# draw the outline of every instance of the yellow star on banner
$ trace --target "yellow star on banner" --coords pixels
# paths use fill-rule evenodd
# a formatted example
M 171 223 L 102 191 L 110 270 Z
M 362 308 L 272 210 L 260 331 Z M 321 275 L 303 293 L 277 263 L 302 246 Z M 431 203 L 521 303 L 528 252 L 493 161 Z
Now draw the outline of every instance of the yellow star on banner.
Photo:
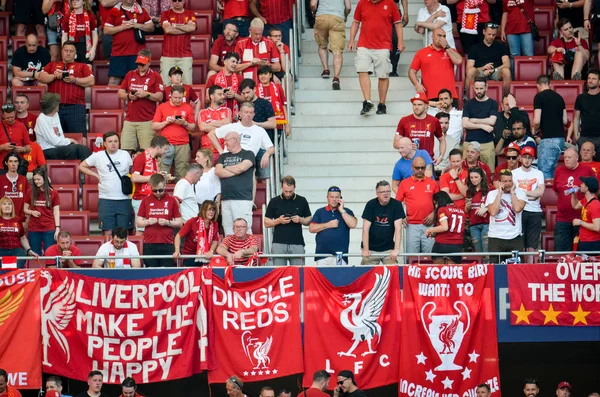
M 569 312 L 574 318 L 573 326 L 579 323 L 580 322 L 586 325 L 587 325 L 587 322 L 586 317 L 592 312 L 587 312 L 582 310 L 581 305 L 578 305 L 578 310 L 575 312 Z
M 558 311 L 554 311 L 553 306 L 551 303 L 548 309 L 549 310 L 540 310 L 540 312 L 545 315 L 544 324 L 545 325 L 549 322 L 553 322 L 557 325 L 558 325 L 557 316 L 562 312 Z
M 520 324 L 518 323 L 522 321 L 528 323 L 526 324 L 530 324 L 530 321 L 528 317 L 532 312 L 533 314 L 533 310 L 525 310 L 524 306 L 521 302 L 520 309 L 517 311 L 513 311 L 511 312 L 517 316 L 517 318 L 515 324 Z

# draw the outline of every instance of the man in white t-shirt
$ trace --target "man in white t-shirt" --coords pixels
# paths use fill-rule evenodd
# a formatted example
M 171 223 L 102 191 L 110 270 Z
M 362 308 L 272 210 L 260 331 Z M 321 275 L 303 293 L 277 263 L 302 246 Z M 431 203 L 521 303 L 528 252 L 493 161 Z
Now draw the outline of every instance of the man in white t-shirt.
M 202 178 L 203 170 L 199 164 L 194 163 L 192 164 L 188 164 L 185 177 L 178 181 L 174 189 L 173 197 L 179 202 L 180 210 L 184 223 L 190 219 L 198 216 L 199 210 L 198 201 L 197 203 L 195 189 L 196 183 Z
M 446 138 L 452 138 L 451 142 L 446 144 L 446 153 L 455 148 L 459 148 L 462 141 L 463 133 L 464 130 L 462 126 L 462 110 L 456 109 L 453 105 L 455 100 L 452 96 L 452 92 L 448 89 L 444 88 L 438 92 L 438 102 L 429 101 L 428 114 L 435 116 L 441 112 L 449 114 L 449 122 L 448 129 L 446 133 Z M 438 142 L 436 142 L 436 146 L 438 146 Z M 454 143 L 453 147 L 450 143 Z
M 527 199 L 525 192 L 513 184 L 513 179 L 512 172 L 507 169 L 500 171 L 499 188 L 488 193 L 485 203 L 490 215 L 490 221 L 488 235 L 488 244 L 489 252 L 509 252 L 514 250 L 523 251 L 522 223 L 521 220 L 523 210 Z
M 427 34 L 424 45 L 426 47 L 432 44 L 432 33 L 434 29 L 441 28 L 445 31 L 448 44 L 451 48 L 456 48 L 452 30 L 452 24 L 450 11 L 448 7 L 440 4 L 437 0 L 424 0 L 425 7 L 419 9 L 417 16 L 417 21 L 415 22 L 414 29 L 417 33 L 423 34 Z
M 545 188 L 543 173 L 539 170 L 532 167 L 536 154 L 535 149 L 530 146 L 526 146 L 521 149 L 520 159 L 522 166 L 512 171 L 513 180 L 517 187 L 524 191 L 527 197 L 526 204 L 522 214 L 522 227 L 524 239 L 524 247 L 526 251 L 537 251 L 539 248 L 542 225 L 542 209 L 540 204 L 540 200 L 544 193 Z
M 102 257 L 94 260 L 92 267 L 95 268 L 141 268 L 141 262 L 139 258 L 130 258 L 133 256 L 139 256 L 137 245 L 127 240 L 127 230 L 121 227 L 117 227 L 112 230 L 112 240 L 101 245 L 96 254 L 97 257 Z M 121 259 L 102 258 L 107 256 L 121 256 L 127 258 Z
M 103 139 L 106 150 L 94 153 L 79 165 L 79 169 L 82 173 L 96 178 L 99 182 L 98 187 L 99 191 L 98 214 L 101 228 L 108 236 L 115 227 L 121 227 L 127 230 L 133 226 L 133 210 L 130 196 L 123 194 L 120 177 L 128 175 L 132 164 L 132 160 L 128 152 L 119 149 L 119 135 L 115 132 L 104 133 Z M 90 168 L 95 166 L 96 170 Z

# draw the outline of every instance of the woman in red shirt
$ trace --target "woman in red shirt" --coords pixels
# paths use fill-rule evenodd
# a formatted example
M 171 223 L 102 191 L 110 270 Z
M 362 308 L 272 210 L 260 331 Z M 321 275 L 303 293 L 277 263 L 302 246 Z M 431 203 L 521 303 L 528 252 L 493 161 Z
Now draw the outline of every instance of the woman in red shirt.
M 42 168 L 37 168 L 33 173 L 33 181 L 32 188 L 28 190 L 25 195 L 24 212 L 29 218 L 28 234 L 32 249 L 36 252 L 42 252 L 42 243 L 44 250 L 55 244 L 60 228 L 60 202 L 58 194 L 51 186 L 48 179 L 46 169 Z
M 219 227 L 217 221 L 217 204 L 211 200 L 205 200 L 201 206 L 198 217 L 189 219 L 175 237 L 174 244 L 175 250 L 173 257 L 178 258 L 182 255 L 193 255 L 204 256 L 204 258 L 188 258 L 183 260 L 184 266 L 188 267 L 198 265 L 205 265 L 209 263 L 217 247 Z M 183 247 L 180 251 L 182 237 L 185 239 Z
M 0 257 L 11 256 L 33 256 L 37 258 L 38 254 L 32 250 L 24 231 L 21 221 L 15 216 L 15 208 L 11 199 L 3 196 L 0 200 Z M 24 268 L 25 264 L 25 260 L 18 260 L 17 263 L 18 268 Z
M 97 21 L 91 7 L 91 2 L 88 0 L 70 0 L 69 3 L 71 11 L 62 19 L 62 45 L 67 41 L 74 41 L 77 54 L 75 61 L 77 62 L 91 64 L 95 57 L 98 40 Z
M 470 227 L 470 231 L 473 247 L 475 252 L 488 252 L 488 241 L 489 219 L 488 209 L 484 206 L 487 195 L 489 191 L 489 186 L 487 182 L 487 177 L 484 171 L 478 167 L 474 167 L 469 170 L 469 177 L 467 180 L 467 195 L 465 211 L 468 213 Z
M 452 253 L 458 253 L 458 255 L 433 258 L 435 263 L 461 263 L 461 254 L 464 238 L 464 232 L 466 220 L 466 216 L 463 210 L 455 205 L 448 193 L 443 190 L 433 195 L 435 227 L 430 228 L 425 231 L 427 237 L 435 237 L 435 242 L 432 249 L 432 253 L 439 253 L 443 254 Z

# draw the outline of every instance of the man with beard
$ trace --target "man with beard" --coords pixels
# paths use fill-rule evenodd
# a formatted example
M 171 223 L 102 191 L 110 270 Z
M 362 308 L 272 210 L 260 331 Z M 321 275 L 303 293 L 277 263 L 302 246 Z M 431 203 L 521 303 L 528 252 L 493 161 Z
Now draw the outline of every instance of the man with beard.
M 512 130 L 513 123 L 517 120 L 522 120 L 525 128 L 524 133 L 530 132 L 531 128 L 529 118 L 526 112 L 519 110 L 516 99 L 511 93 L 502 98 L 502 110 L 497 113 L 497 119 L 494 128 L 494 139 L 496 146 L 496 154 L 500 155 L 507 146 L 516 139 Z
M 537 380 L 529 378 L 525 380 L 525 384 L 523 390 L 526 397 L 536 397 L 539 393 L 539 386 Z
M 600 91 L 599 87 L 600 83 L 600 70 L 593 69 L 588 72 L 587 85 L 588 91 L 581 94 L 577 97 L 575 105 L 575 113 L 573 121 L 573 133 L 570 132 L 567 137 L 567 143 L 576 143 L 581 147 L 584 142 L 589 141 L 593 143 L 598 154 L 600 151 L 600 95 L 598 95 Z
M 211 49 L 211 55 L 209 61 L 209 71 L 207 75 L 207 79 L 221 71 L 224 67 L 224 59 L 227 53 L 234 52 L 236 44 L 239 40 L 238 26 L 230 22 L 224 24 L 223 34 L 218 37 L 214 42 Z
M 451 91 L 447 89 L 441 89 L 438 94 L 438 101 L 434 102 L 430 101 L 428 112 L 430 115 L 435 116 L 441 112 L 449 114 L 449 123 L 446 136 L 452 138 L 454 143 L 454 147 L 447 141 L 447 148 L 446 152 L 459 147 L 463 137 L 462 116 L 462 110 L 458 110 L 455 106 L 457 100 L 453 98 Z
M 314 373 L 313 378 L 313 382 L 310 388 L 306 389 L 304 392 L 300 393 L 297 397 L 328 397 L 329 395 L 325 392 L 328 387 L 331 375 L 325 370 L 321 370 Z
M 231 123 L 233 119 L 231 109 L 225 105 L 225 96 L 223 87 L 216 85 L 211 85 L 208 90 L 208 94 L 210 101 L 209 107 L 200 111 L 198 118 L 199 123 L 199 128 L 201 132 L 201 148 L 210 148 L 213 152 L 213 161 L 215 164 L 219 156 L 219 151 L 212 144 L 209 138 L 209 134 L 218 128 Z M 195 153 L 194 148 L 197 137 L 196 136 L 192 136 L 193 145 L 192 152 Z M 220 140 L 219 143 L 224 147 L 224 141 Z
M 481 383 L 483 384 L 478 385 L 476 389 L 476 396 L 479 397 L 490 397 L 491 395 L 491 389 L 489 385 L 485 383 Z
M 440 186 L 441 190 L 447 192 L 452 200 L 453 200 L 457 208 L 464 210 L 465 208 L 465 198 L 467 195 L 467 179 L 469 176 L 469 171 L 462 169 L 462 154 L 459 149 L 453 149 L 450 153 L 449 160 L 451 169 L 440 176 Z
M 498 103 L 487 96 L 487 80 L 483 77 L 476 77 L 473 86 L 475 93 L 475 97 L 466 103 L 463 110 L 462 125 L 466 132 L 466 136 L 463 149 L 471 142 L 477 142 L 481 144 L 481 159 L 488 165 L 490 169 L 494 169 L 495 165 L 494 135 L 493 132 L 497 117 Z
M 206 84 L 207 90 L 214 85 L 217 85 L 223 88 L 226 99 L 226 105 L 232 112 L 233 119 L 236 119 L 238 115 L 238 102 L 242 102 L 246 99 L 240 94 L 241 88 L 240 84 L 242 81 L 242 77 L 237 73 L 235 71 L 240 59 L 238 54 L 234 52 L 229 52 L 224 56 L 223 61 L 224 66 L 219 72 L 214 74 L 208 78 Z M 209 92 L 207 96 L 211 94 Z
M 463 169 L 468 170 L 472 168 L 477 167 L 481 168 L 487 176 L 488 184 L 489 186 L 493 186 L 492 183 L 492 174 L 491 170 L 488 165 L 480 160 L 481 145 L 477 142 L 472 142 L 466 146 L 466 153 L 465 160 L 463 160 L 462 165 Z
M 459 142 L 455 141 L 453 137 L 448 136 L 448 132 L 450 124 L 451 116 L 447 113 L 443 112 L 439 112 L 434 116 L 439 120 L 443 135 L 444 135 L 447 147 L 446 151 L 442 157 L 442 159 L 435 167 L 436 171 L 442 172 L 449 167 L 449 153 L 455 149 L 459 150 Z M 434 143 L 434 157 L 440 157 L 440 145 L 437 139 Z M 462 133 L 462 127 L 461 130 Z
M 337 378 L 337 386 L 334 390 L 334 397 L 367 397 L 366 393 L 358 388 L 355 381 L 353 373 L 349 370 L 343 370 L 338 373 Z

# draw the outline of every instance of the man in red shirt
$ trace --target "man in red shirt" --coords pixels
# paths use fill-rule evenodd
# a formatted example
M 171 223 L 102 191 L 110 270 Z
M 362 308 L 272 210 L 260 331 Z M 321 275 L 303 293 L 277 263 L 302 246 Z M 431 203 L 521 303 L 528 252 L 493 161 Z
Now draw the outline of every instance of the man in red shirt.
M 292 27 L 292 0 L 250 0 L 250 10 L 255 17 L 260 19 L 264 23 L 266 32 L 269 32 L 271 28 L 277 27 L 282 30 L 283 34 L 282 41 L 289 46 L 290 41 L 289 32 Z
M 450 197 L 454 202 L 456 207 L 465 210 L 465 198 L 467 195 L 467 179 L 469 176 L 469 171 L 462 168 L 462 152 L 458 149 L 452 149 L 449 155 L 450 166 L 450 170 L 442 174 L 440 178 L 440 189 L 448 193 Z
M 426 237 L 425 232 L 428 226 L 432 226 L 434 218 L 433 195 L 439 191 L 439 187 L 436 181 L 431 178 L 425 176 L 425 160 L 421 157 L 415 157 L 412 164 L 413 172 L 412 176 L 403 180 L 400 184 L 396 195 L 396 199 L 404 203 L 406 207 L 407 221 L 407 227 L 406 232 L 407 240 L 405 252 L 412 253 L 430 253 L 433 246 L 434 240 Z
M 390 58 L 390 53 L 392 49 L 392 25 L 395 29 L 398 39 L 397 51 L 404 51 L 402 20 L 397 5 L 391 0 L 360 0 L 355 10 L 348 46 L 348 50 L 357 52 L 355 63 L 364 100 L 360 115 L 369 115 L 373 113 L 375 107 L 371 101 L 371 88 L 370 75 L 375 73 L 379 79 L 378 85 L 379 99 L 377 114 L 386 114 L 386 99 L 389 86 L 389 74 L 392 69 Z M 358 45 L 355 41 L 355 37 L 362 23 L 362 27 Z
M 592 252 L 600 250 L 600 203 L 597 197 L 597 193 L 599 189 L 598 181 L 596 177 L 579 177 L 581 184 L 580 192 L 586 196 L 582 200 L 578 200 L 576 191 L 571 194 L 571 201 L 573 209 L 581 211 L 581 218 L 572 220 L 573 226 L 579 226 L 579 241 L 577 251 Z
M 151 54 L 148 48 L 140 51 L 136 59 L 137 69 L 128 72 L 122 82 L 118 94 L 119 100 L 128 101 L 127 111 L 121 134 L 121 147 L 123 150 L 134 151 L 138 148 L 145 149 L 149 147 L 151 141 L 155 134 L 152 128 L 152 120 L 156 111 L 157 103 L 162 102 L 163 96 L 163 83 L 162 79 L 158 73 L 150 69 Z
M 453 98 L 457 97 L 455 85 L 455 77 L 454 66 L 462 64 L 463 58 L 455 49 L 450 47 L 446 39 L 446 31 L 442 28 L 438 28 L 433 31 L 433 41 L 431 45 L 420 50 L 416 53 L 410 66 L 409 73 L 409 78 L 417 92 L 432 100 L 437 102 L 439 92 L 443 89 L 450 89 Z M 417 77 L 417 72 L 421 70 L 421 84 Z
M 232 110 L 225 106 L 225 95 L 222 87 L 218 85 L 209 86 L 208 94 L 210 101 L 209 107 L 201 110 L 198 118 L 199 120 L 199 129 L 202 134 L 201 139 L 201 148 L 210 148 L 213 152 L 213 162 L 215 165 L 220 153 L 212 144 L 209 138 L 208 134 L 212 131 L 219 127 L 232 123 Z M 219 140 L 222 147 L 224 146 L 224 140 Z M 192 152 L 195 153 L 193 144 Z M 193 140 L 194 142 L 196 137 L 194 135 Z
M 573 148 L 567 148 L 564 153 L 564 165 L 557 168 L 555 172 L 552 189 L 557 193 L 557 209 L 556 222 L 554 230 L 554 235 L 555 251 L 571 251 L 573 248 L 573 240 L 578 234 L 579 227 L 573 224 L 573 220 L 579 218 L 580 212 L 572 207 L 571 194 L 576 192 L 577 196 L 577 200 L 582 200 L 585 196 L 580 190 L 581 182 L 580 177 L 595 177 L 594 173 L 589 167 L 583 166 L 578 162 L 578 152 Z
M 190 105 L 182 102 L 184 90 L 182 86 L 173 86 L 170 101 L 159 105 L 152 121 L 152 129 L 167 139 L 170 145 L 167 150 L 159 167 L 161 172 L 169 172 L 173 161 L 175 162 L 176 175 L 181 178 L 185 176 L 186 172 L 186 167 L 190 159 L 189 134 L 195 130 L 194 113 Z
M 7 372 L 3 369 L 0 369 L 0 396 L 5 397 L 21 397 L 21 394 L 15 387 L 8 385 L 8 376 Z
M 518 159 L 521 153 L 520 147 L 513 141 L 510 145 L 505 148 L 504 152 L 507 162 L 499 165 L 495 169 L 493 181 L 494 188 L 498 189 L 499 187 L 500 173 L 503 169 L 507 169 L 511 171 L 515 170 L 520 166 Z
M 136 41 L 135 36 L 136 29 L 148 33 L 152 33 L 155 27 L 147 11 L 140 6 L 135 0 L 124 0 L 112 8 L 104 24 L 103 34 L 112 36 L 112 45 L 109 70 L 109 85 L 119 85 L 128 72 L 136 69 L 137 55 L 140 51 L 146 47 L 145 44 L 141 44 Z
M 252 16 L 249 7 L 249 0 L 217 0 L 217 10 L 223 11 L 223 25 L 230 23 L 236 24 L 239 36 L 243 38 L 248 37 L 249 33 L 250 23 Z
M 72 243 L 71 234 L 67 231 L 60 231 L 57 237 L 57 243 L 51 246 L 46 249 L 44 255 L 50 257 L 56 257 L 60 256 L 62 257 L 59 261 L 59 268 L 78 268 L 84 262 L 79 259 L 68 259 L 68 257 L 75 256 L 82 256 L 80 249 Z M 46 260 L 46 267 L 50 267 L 54 268 L 57 267 L 56 259 Z
M 168 75 L 170 80 L 170 85 L 165 86 L 164 89 L 163 102 L 168 102 L 170 99 L 172 86 L 180 85 L 184 88 L 184 92 L 183 103 L 189 104 L 195 108 L 195 114 L 197 115 L 201 108 L 200 100 L 196 92 L 191 85 L 185 84 L 182 83 L 183 77 L 183 73 L 182 69 L 177 66 L 173 66 L 169 71 Z
M 31 151 L 29 136 L 28 132 L 24 124 L 16 121 L 16 114 L 14 105 L 10 104 L 4 104 L 2 107 L 2 131 L 0 131 L 0 163 L 2 162 L 8 152 L 16 152 L 22 155 Z
M 223 61 L 226 54 L 235 51 L 235 48 L 239 39 L 239 34 L 237 25 L 231 22 L 224 24 L 223 34 L 218 36 L 218 38 L 212 43 L 211 54 L 209 61 L 209 71 L 207 75 L 207 79 L 209 78 L 223 69 L 224 65 Z
M 427 114 L 428 100 L 422 93 L 417 93 L 411 100 L 413 110 L 413 114 L 401 118 L 398 124 L 396 133 L 393 144 L 395 149 L 399 149 L 399 142 L 402 137 L 410 138 L 417 147 L 419 149 L 427 151 L 436 165 L 442 160 L 446 150 L 446 146 L 445 135 L 443 134 L 439 120 L 435 117 Z M 436 136 L 439 141 L 439 157 L 434 158 L 434 140 Z
M 39 167 L 44 166 L 47 164 L 44 153 L 41 147 L 38 143 L 34 142 L 30 142 L 30 146 L 31 150 L 27 153 L 23 153 L 23 158 L 28 161 L 29 165 L 28 164 L 28 169 L 27 178 L 28 180 L 32 178 L 32 174 L 35 169 Z
M 218 85 L 224 89 L 226 100 L 226 105 L 232 112 L 233 119 L 237 119 L 238 112 L 239 108 L 238 103 L 245 102 L 246 100 L 241 94 L 240 85 L 243 79 L 241 75 L 235 72 L 237 68 L 240 59 L 238 53 L 234 52 L 230 52 L 225 55 L 224 60 L 224 66 L 221 71 L 209 77 L 206 83 L 208 97 L 209 96 L 208 89 L 214 85 Z
M 573 80 L 582 80 L 582 68 L 586 65 L 590 55 L 589 48 L 586 40 L 574 35 L 574 31 L 571 22 L 567 19 L 560 19 L 556 26 L 560 33 L 560 37 L 552 41 L 548 48 L 548 53 L 551 57 L 550 59 L 553 69 L 552 80 L 564 80 L 565 78 Z
M 321 370 L 314 373 L 313 378 L 313 382 L 310 388 L 297 395 L 297 397 L 326 397 L 330 395 L 325 392 L 328 388 L 330 380 L 331 375 L 325 370 Z M 278 397 L 282 397 L 280 394 Z
M 180 0 L 173 0 L 171 9 L 162 13 L 160 20 L 164 32 L 163 51 L 160 63 L 161 76 L 165 82 L 168 81 L 168 77 L 167 72 L 177 65 L 183 72 L 183 84 L 192 85 L 192 72 L 193 56 L 191 50 L 191 36 L 197 29 L 196 18 L 193 12 L 189 10 L 184 10 L 184 2 Z
M 64 133 L 72 132 L 83 133 L 87 133 L 86 114 L 85 88 L 94 86 L 95 80 L 90 68 L 87 64 L 75 62 L 76 52 L 76 47 L 74 42 L 70 41 L 63 42 L 62 53 L 62 62 L 51 62 L 45 66 L 39 76 L 39 82 L 49 85 L 47 91 L 51 93 L 55 93 L 60 95 L 59 119 Z
M 597 177 L 600 175 L 600 163 L 593 160 L 596 153 L 594 143 L 590 142 L 591 141 L 586 141 L 581 145 L 579 153 L 581 157 L 581 161 L 580 163 L 585 165 L 592 169 Z
M 493 186 L 492 179 L 492 174 L 491 170 L 488 165 L 480 160 L 481 145 L 477 142 L 470 142 L 466 149 L 466 157 L 462 164 L 462 169 L 468 170 L 471 168 L 478 167 L 482 169 L 487 176 L 488 184 L 489 186 Z
M 16 111 L 16 120 L 19 121 L 25 125 L 28 131 L 30 141 L 36 141 L 36 136 L 34 130 L 38 115 L 28 112 L 29 106 L 29 98 L 24 93 L 20 93 L 15 96 L 13 101 Z
M 235 51 L 239 56 L 242 61 L 236 67 L 236 72 L 243 72 L 242 77 L 252 79 L 259 84 L 257 73 L 258 66 L 265 65 L 271 66 L 273 71 L 277 72 L 281 70 L 280 55 L 274 43 L 269 39 L 263 38 L 264 24 L 262 20 L 258 18 L 254 18 L 250 25 L 250 37 L 242 39 L 237 43 Z
M 248 261 L 248 258 L 258 251 L 258 241 L 255 235 L 251 234 L 248 234 L 248 222 L 243 218 L 237 218 L 233 224 L 234 234 L 226 237 L 217 247 L 216 253 L 225 257 L 229 265 L 247 265 Z

